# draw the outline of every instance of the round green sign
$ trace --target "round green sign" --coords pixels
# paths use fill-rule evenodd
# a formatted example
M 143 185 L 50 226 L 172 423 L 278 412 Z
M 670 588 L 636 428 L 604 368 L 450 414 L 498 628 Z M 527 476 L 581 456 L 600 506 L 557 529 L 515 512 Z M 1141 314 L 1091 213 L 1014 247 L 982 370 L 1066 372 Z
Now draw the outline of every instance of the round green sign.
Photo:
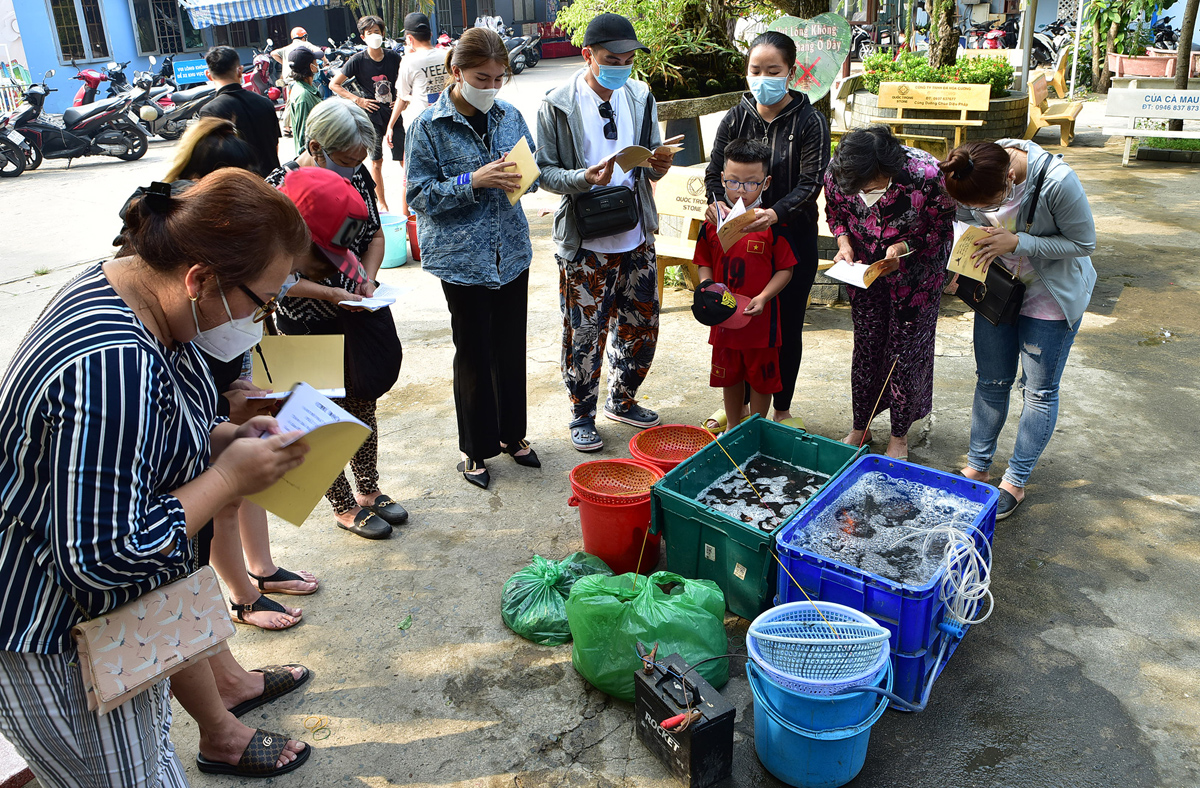
M 850 24 L 841 16 L 834 13 L 825 13 L 811 19 L 804 19 L 788 16 L 780 17 L 769 26 L 770 30 L 782 32 L 793 39 L 797 44 L 796 75 L 789 86 L 806 94 L 811 101 L 816 101 L 829 92 L 833 82 L 841 73 L 842 66 L 850 51 L 852 38 Z

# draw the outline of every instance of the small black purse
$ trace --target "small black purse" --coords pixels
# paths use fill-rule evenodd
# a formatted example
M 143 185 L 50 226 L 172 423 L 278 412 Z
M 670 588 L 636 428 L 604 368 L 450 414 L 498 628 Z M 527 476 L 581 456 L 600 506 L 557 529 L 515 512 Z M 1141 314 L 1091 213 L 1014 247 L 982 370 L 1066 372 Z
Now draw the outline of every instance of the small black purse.
M 1020 264 L 1016 275 L 1012 274 L 1001 264 L 994 259 L 987 269 L 984 282 L 970 281 L 970 286 L 965 286 L 962 276 L 955 294 L 973 310 L 994 325 L 1015 324 L 1018 320 L 1027 286 L 1020 280 Z M 1025 230 L 1027 233 L 1031 227 L 1046 173 L 1049 168 L 1048 163 L 1039 174 L 1030 203 Z
M 641 220 L 640 202 L 636 192 L 643 168 L 635 168 L 634 189 L 623 186 L 607 186 L 591 190 L 572 196 L 571 205 L 577 229 L 583 241 L 620 234 L 636 228 Z M 649 149 L 651 116 L 653 96 L 648 94 L 641 133 L 641 144 Z

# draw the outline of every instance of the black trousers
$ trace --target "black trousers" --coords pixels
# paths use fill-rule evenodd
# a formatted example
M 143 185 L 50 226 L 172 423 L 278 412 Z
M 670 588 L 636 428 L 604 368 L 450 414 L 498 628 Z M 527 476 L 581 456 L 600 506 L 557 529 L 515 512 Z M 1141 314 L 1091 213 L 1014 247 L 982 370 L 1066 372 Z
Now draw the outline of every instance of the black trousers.
M 455 354 L 453 364 L 453 390 L 456 408 L 460 450 L 473 460 L 485 460 L 501 453 L 500 443 L 512 445 L 524 439 L 527 427 L 526 406 L 526 324 L 529 274 L 527 269 L 511 282 L 495 290 L 480 286 L 465 286 L 442 282 L 450 314 Z
M 807 303 L 816 276 L 818 261 L 817 231 L 815 226 L 786 225 L 780 228 L 782 237 L 790 243 L 797 263 L 792 270 L 792 278 L 777 297 L 779 307 L 781 330 L 781 345 L 779 349 L 779 367 L 782 389 L 773 395 L 773 408 L 782 411 L 790 410 L 802 357 L 803 347 L 802 334 Z M 750 387 L 746 384 L 745 402 L 749 403 Z

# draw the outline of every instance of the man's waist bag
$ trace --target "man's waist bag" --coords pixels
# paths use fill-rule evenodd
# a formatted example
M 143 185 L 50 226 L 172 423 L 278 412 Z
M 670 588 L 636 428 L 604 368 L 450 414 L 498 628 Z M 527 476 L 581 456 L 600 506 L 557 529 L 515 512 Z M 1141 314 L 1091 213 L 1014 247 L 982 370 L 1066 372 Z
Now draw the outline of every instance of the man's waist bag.
M 587 240 L 620 234 L 635 229 L 641 220 L 640 200 L 636 191 L 644 169 L 638 166 L 634 173 L 634 189 L 623 186 L 605 186 L 574 195 L 571 199 L 571 207 L 578 232 L 583 240 Z M 652 97 L 648 94 L 642 128 L 640 144 L 649 149 L 652 105 Z

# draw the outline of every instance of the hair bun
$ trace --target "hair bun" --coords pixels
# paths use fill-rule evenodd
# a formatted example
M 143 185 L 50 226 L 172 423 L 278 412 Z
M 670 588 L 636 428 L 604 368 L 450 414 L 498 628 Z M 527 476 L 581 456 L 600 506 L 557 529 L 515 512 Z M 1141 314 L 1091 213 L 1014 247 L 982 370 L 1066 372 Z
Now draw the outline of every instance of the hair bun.
M 976 166 L 969 152 L 961 148 L 956 148 L 946 160 L 938 165 L 943 172 L 947 172 L 952 180 L 962 180 L 970 176 Z

